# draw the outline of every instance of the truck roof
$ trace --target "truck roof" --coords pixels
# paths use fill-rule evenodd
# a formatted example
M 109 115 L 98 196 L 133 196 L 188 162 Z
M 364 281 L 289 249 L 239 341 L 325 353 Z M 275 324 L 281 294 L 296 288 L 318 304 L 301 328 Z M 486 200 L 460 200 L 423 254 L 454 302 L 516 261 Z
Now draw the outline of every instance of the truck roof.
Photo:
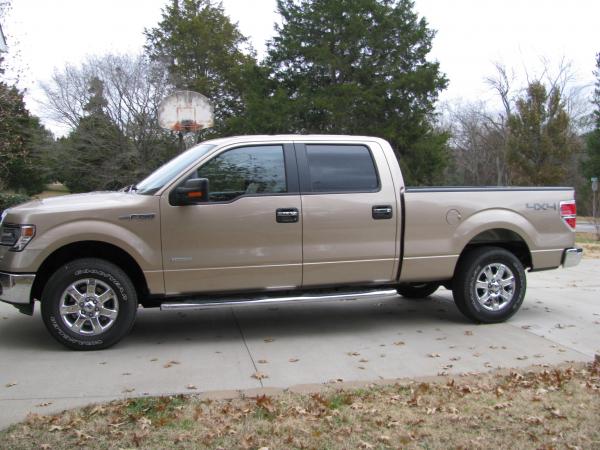
M 359 142 L 368 141 L 377 141 L 386 142 L 382 139 L 376 137 L 366 136 L 340 135 L 314 134 L 282 134 L 280 135 L 243 135 L 220 138 L 204 141 L 206 143 L 221 145 L 233 142 L 237 143 L 242 142 L 254 141 L 258 140 L 263 141 L 292 141 L 296 140 L 311 141 L 333 141 L 340 142 L 355 141 Z

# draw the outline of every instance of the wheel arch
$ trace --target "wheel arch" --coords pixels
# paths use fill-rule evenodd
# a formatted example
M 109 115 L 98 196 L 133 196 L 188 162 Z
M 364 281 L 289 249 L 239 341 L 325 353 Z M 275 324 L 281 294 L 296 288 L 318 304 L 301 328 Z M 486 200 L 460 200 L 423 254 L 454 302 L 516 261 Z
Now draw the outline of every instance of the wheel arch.
M 36 299 L 40 300 L 42 292 L 47 282 L 53 273 L 60 267 L 67 263 L 77 259 L 89 257 L 103 259 L 116 265 L 122 269 L 129 277 L 135 287 L 139 299 L 143 299 L 148 296 L 149 292 L 147 281 L 141 268 L 137 262 L 129 253 L 117 246 L 106 242 L 89 240 L 91 241 L 81 241 L 67 244 L 53 251 L 42 263 L 37 272 L 31 292 L 31 301 Z
M 464 247 L 460 254 L 459 258 L 456 265 L 456 268 L 460 267 L 461 261 L 472 249 L 487 246 L 500 247 L 510 252 L 519 259 L 525 268 L 533 268 L 531 251 L 529 246 L 521 234 L 511 229 L 500 227 L 483 230 L 471 238 Z

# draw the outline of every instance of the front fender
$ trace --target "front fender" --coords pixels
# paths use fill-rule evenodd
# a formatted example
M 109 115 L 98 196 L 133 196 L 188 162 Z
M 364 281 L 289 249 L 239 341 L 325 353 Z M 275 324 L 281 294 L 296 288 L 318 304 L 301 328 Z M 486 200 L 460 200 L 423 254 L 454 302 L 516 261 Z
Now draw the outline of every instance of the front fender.
M 143 271 L 162 270 L 160 239 L 160 230 L 158 221 L 139 222 L 134 225 L 127 221 L 122 225 L 100 220 L 82 219 L 60 224 L 38 233 L 25 250 L 21 252 L 16 252 L 11 255 L 12 259 L 9 264 L 13 272 L 26 272 L 35 273 L 47 257 L 57 250 L 67 245 L 84 241 L 97 241 L 111 244 L 127 252 L 138 264 Z M 127 227 L 136 226 L 135 231 Z

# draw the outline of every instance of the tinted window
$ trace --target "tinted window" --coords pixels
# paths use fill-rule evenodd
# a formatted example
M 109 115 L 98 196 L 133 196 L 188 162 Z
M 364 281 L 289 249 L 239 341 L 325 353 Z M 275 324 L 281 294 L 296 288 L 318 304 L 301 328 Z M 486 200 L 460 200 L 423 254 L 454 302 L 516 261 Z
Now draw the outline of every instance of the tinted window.
M 224 201 L 230 201 L 242 195 L 249 194 L 275 194 L 287 192 L 283 146 L 253 146 L 239 148 L 227 151 L 215 157 L 199 168 L 195 176 L 209 179 L 209 201 L 217 202 Z
M 309 169 L 311 192 L 343 192 L 372 191 L 378 189 L 378 180 L 373 160 L 367 147 L 358 145 L 306 145 Z

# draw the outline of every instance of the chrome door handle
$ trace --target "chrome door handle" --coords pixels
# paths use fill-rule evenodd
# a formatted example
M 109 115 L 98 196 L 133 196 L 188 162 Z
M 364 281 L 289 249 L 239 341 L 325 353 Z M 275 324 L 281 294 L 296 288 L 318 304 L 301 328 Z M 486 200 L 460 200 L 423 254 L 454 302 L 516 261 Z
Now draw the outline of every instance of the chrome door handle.
M 298 209 L 294 208 L 278 208 L 276 211 L 276 221 L 279 223 L 293 223 L 298 222 L 299 218 L 299 213 Z
M 391 219 L 393 216 L 393 210 L 391 206 L 387 205 L 379 205 L 377 206 L 373 206 L 372 209 L 372 218 L 376 220 L 385 219 Z

